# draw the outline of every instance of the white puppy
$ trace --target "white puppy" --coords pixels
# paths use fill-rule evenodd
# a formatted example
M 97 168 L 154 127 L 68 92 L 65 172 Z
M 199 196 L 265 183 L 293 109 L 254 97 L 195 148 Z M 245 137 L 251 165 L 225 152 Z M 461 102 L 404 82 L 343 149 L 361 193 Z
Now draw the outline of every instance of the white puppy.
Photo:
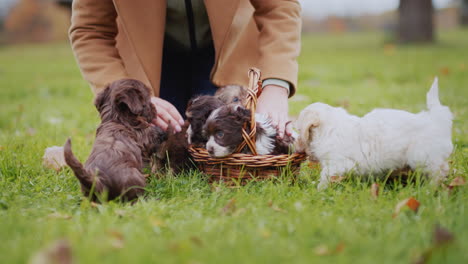
M 323 189 L 327 187 L 331 176 L 340 176 L 352 170 L 360 174 L 378 173 L 386 170 L 397 169 L 408 166 L 413 169 L 420 168 L 430 176 L 434 182 L 438 183 L 445 178 L 449 170 L 449 166 L 447 160 L 453 149 L 451 138 L 452 122 L 452 114 L 448 107 L 441 105 L 438 95 L 438 82 L 437 77 L 427 95 L 427 106 L 428 110 L 415 114 L 400 110 L 388 109 L 375 109 L 361 118 L 347 113 L 344 109 L 330 106 L 322 103 L 315 103 L 310 105 L 301 112 L 296 124 L 299 131 L 298 150 L 306 152 L 310 157 L 318 159 L 322 167 L 320 182 L 318 188 Z

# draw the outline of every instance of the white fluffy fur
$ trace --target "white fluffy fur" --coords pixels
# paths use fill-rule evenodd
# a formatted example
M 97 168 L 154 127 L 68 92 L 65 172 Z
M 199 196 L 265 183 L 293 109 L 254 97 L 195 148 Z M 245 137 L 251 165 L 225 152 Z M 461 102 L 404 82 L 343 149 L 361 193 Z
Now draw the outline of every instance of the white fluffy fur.
M 319 189 L 323 189 L 327 187 L 331 176 L 340 176 L 352 170 L 360 174 L 367 174 L 392 169 L 397 169 L 409 166 L 413 169 L 420 168 L 429 175 L 436 184 L 445 178 L 449 170 L 449 166 L 447 160 L 453 149 L 451 137 L 452 125 L 452 114 L 448 107 L 441 105 L 438 96 L 438 82 L 437 77 L 427 95 L 427 106 L 428 110 L 415 114 L 400 110 L 388 109 L 375 109 L 361 118 L 347 113 L 344 109 L 330 106 L 322 103 L 315 103 L 310 105 L 301 112 L 296 125 L 299 130 L 298 148 L 320 161 L 322 168 Z
M 270 154 L 273 152 L 275 145 L 275 138 L 277 133 L 276 130 L 271 123 L 271 119 L 269 119 L 267 115 L 263 114 L 258 114 L 258 112 L 255 116 L 257 127 L 263 128 L 265 133 L 258 134 L 256 140 L 256 146 L 257 154 L 261 155 L 265 155 Z

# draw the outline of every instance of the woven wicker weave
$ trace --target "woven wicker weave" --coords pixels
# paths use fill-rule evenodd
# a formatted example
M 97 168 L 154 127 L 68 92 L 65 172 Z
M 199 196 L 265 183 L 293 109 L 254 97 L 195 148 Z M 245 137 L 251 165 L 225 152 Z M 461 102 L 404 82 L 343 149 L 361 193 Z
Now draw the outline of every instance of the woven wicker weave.
M 305 160 L 306 156 L 304 153 L 299 153 L 276 155 L 257 155 L 255 144 L 255 136 L 256 130 L 255 113 L 257 102 L 257 97 L 260 93 L 261 82 L 260 81 L 260 70 L 253 68 L 248 71 L 249 79 L 248 96 L 246 106 L 252 113 L 250 122 L 244 126 L 243 133 L 243 142 L 239 145 L 234 153 L 228 156 L 220 158 L 214 158 L 209 155 L 207 149 L 190 146 L 189 151 L 193 159 L 198 165 L 203 172 L 211 176 L 211 181 L 223 181 L 228 185 L 239 184 L 243 184 L 251 180 L 260 180 L 278 176 L 280 175 L 283 169 L 287 168 L 294 175 L 298 172 L 301 162 Z M 247 146 L 252 154 L 237 153 Z M 246 126 L 250 126 L 250 134 L 245 131 Z

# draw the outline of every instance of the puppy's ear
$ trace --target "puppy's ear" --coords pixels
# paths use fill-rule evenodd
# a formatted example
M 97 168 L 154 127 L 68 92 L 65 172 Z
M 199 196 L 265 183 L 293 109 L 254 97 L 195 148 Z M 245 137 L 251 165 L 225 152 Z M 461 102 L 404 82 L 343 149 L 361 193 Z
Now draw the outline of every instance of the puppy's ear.
M 249 121 L 251 118 L 251 112 L 250 110 L 243 107 L 239 105 L 235 105 L 233 109 L 234 109 L 235 117 L 236 115 L 237 119 L 243 122 Z
M 192 105 L 196 99 L 197 98 L 192 98 L 188 101 L 187 105 L 185 115 L 186 113 L 187 118 L 191 118 L 192 116 L 191 109 Z
M 107 103 L 105 102 L 109 102 L 110 88 L 110 86 L 107 86 L 104 90 L 99 93 L 95 99 L 94 103 L 97 110 L 101 113 L 103 106 Z
M 312 111 L 304 110 L 300 115 L 298 120 L 296 122 L 296 127 L 298 128 L 299 132 L 299 140 L 303 142 L 311 142 L 309 141 L 313 139 L 311 137 L 311 132 L 313 128 L 318 127 L 320 123 L 320 120 L 316 112 Z
M 124 112 L 129 111 L 135 115 L 141 115 L 143 111 L 143 107 L 145 103 L 144 100 L 144 96 L 138 88 L 134 87 L 130 87 L 125 89 L 122 89 L 116 93 L 113 101 L 114 105 L 119 112 Z

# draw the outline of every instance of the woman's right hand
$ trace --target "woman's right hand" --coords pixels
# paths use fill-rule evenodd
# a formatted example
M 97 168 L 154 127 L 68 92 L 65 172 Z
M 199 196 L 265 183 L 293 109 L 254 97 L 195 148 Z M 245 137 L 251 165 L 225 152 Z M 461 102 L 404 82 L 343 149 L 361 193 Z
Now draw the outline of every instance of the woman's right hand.
M 157 118 L 153 120 L 153 123 L 158 126 L 164 130 L 168 130 L 167 129 L 170 123 L 176 132 L 180 132 L 182 130 L 181 127 L 184 123 L 184 121 L 182 117 L 176 108 L 172 104 L 165 100 L 158 97 L 152 97 L 151 102 L 155 105 L 157 112 Z

